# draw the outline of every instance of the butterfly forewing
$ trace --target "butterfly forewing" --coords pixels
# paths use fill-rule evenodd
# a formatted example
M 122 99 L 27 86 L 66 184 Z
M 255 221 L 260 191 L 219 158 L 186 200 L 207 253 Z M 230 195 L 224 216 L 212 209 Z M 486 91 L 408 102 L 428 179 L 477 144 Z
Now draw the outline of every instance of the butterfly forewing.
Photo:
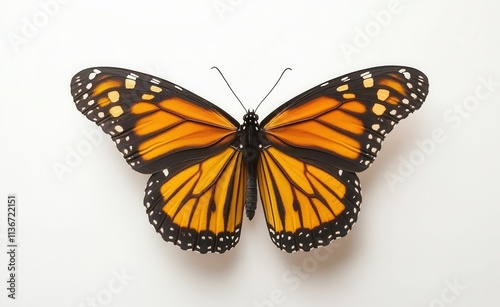
M 143 173 L 154 173 L 170 167 L 188 159 L 197 160 L 219 152 L 228 146 L 233 138 L 239 123 L 218 107 L 198 96 L 170 82 L 141 73 L 118 68 L 99 67 L 83 70 L 72 79 L 71 91 L 79 111 L 102 128 L 104 132 L 110 135 L 127 162 L 136 170 Z
M 380 149 L 383 140 L 398 122 L 420 107 L 425 99 L 428 91 L 427 77 L 421 72 L 410 67 L 383 66 L 356 72 L 331 80 L 309 90 L 284 104 L 262 121 L 262 125 L 272 145 L 289 154 L 311 161 L 324 161 L 344 170 L 358 172 L 364 170 L 372 163 Z

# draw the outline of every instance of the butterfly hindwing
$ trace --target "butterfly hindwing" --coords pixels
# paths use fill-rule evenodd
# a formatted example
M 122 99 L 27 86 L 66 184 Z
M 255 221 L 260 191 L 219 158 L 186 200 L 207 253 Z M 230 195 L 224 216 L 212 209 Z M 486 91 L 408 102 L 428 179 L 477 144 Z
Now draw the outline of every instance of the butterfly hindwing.
M 166 176 L 163 172 L 152 175 L 146 189 L 145 204 L 150 221 L 155 228 L 157 232 L 161 234 L 164 240 L 178 245 L 183 249 L 193 250 L 203 253 L 212 252 L 223 253 L 236 245 L 239 239 L 243 213 L 243 205 L 245 194 L 246 170 L 243 165 L 241 152 L 230 146 L 220 153 L 196 163 L 178 169 L 172 168 Z
M 355 172 L 363 171 L 372 163 L 380 149 L 383 140 L 398 122 L 420 107 L 425 99 L 428 91 L 427 77 L 421 72 L 410 67 L 384 66 L 356 72 L 323 83 L 288 101 L 264 119 L 261 125 L 268 143 L 262 152 L 258 170 L 260 192 L 271 238 L 278 248 L 291 252 L 298 250 L 306 250 L 327 244 L 331 241 L 348 233 L 356 220 L 361 200 L 361 189 Z
M 294 157 L 288 155 L 272 147 L 267 147 L 260 156 L 258 172 L 260 194 L 270 235 L 273 242 L 279 248 L 288 252 L 302 250 L 306 251 L 329 244 L 333 240 L 345 236 L 350 230 L 352 225 L 356 222 L 361 200 L 359 181 L 355 173 L 343 171 L 330 165 L 316 166 Z

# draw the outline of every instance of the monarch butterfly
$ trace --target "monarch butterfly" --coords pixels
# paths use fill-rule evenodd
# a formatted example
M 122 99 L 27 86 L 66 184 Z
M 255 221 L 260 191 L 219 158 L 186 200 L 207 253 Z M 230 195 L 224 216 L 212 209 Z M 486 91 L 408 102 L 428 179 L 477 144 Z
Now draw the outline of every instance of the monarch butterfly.
M 250 221 L 256 209 L 257 195 L 257 182 L 270 237 L 275 245 L 286 252 L 309 251 L 346 235 L 357 220 L 361 202 L 361 188 L 356 173 L 365 170 L 373 162 L 385 137 L 399 121 L 421 107 L 428 93 L 428 79 L 421 71 L 409 67 L 383 66 L 354 72 L 323 83 L 299 95 L 280 106 L 259 123 L 257 114 L 250 110 L 244 115 L 242 124 L 216 105 L 173 83 L 150 75 L 120 68 L 102 67 L 85 69 L 74 76 L 71 83 L 71 92 L 78 110 L 108 133 L 129 165 L 139 173 L 152 174 L 147 184 L 144 202 L 150 222 L 165 241 L 171 242 L 184 250 L 224 253 L 239 242 L 244 208 Z

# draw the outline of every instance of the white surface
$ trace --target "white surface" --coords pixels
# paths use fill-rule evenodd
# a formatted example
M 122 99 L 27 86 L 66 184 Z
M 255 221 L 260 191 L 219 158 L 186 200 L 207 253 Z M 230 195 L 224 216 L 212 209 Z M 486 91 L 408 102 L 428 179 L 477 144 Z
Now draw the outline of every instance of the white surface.
M 500 278 L 499 176 L 500 52 L 498 2 L 492 1 L 316 1 L 249 1 L 235 0 L 173 1 L 61 1 L 47 14 L 41 4 L 49 1 L 1 1 L 1 98 L 0 202 L 6 203 L 7 193 L 17 193 L 19 201 L 19 271 L 18 300 L 6 299 L 7 253 L 0 252 L 0 306 L 90 306 L 93 298 L 99 306 L 499 306 Z M 142 202 L 147 177 L 132 171 L 106 135 L 89 147 L 86 135 L 100 130 L 77 111 L 68 90 L 71 77 L 82 68 L 99 65 L 118 66 L 151 73 L 174 82 L 216 103 L 240 120 L 243 111 L 212 66 L 218 66 L 249 109 L 259 103 L 285 67 L 292 68 L 259 110 L 262 118 L 286 100 L 326 80 L 359 69 L 390 64 L 414 66 L 427 74 L 432 87 L 423 108 L 398 125 L 386 140 L 375 164 L 360 175 L 363 191 L 362 214 L 351 234 L 319 252 L 287 254 L 275 248 L 268 236 L 260 206 L 253 222 L 245 221 L 239 246 L 224 255 L 199 255 L 165 243 L 148 222 Z M 89 151 L 59 178 L 53 170 L 54 163 L 64 164 L 70 152 L 79 148 Z M 21 32 L 26 22 L 38 17 L 36 33 Z M 428 143 L 439 130 L 442 136 L 424 153 L 417 144 Z M 0 235 L 6 232 L 6 209 L 0 209 Z M 359 49 L 349 57 L 341 49 L 348 44 Z M 13 35 L 30 36 L 17 46 L 11 42 Z M 214 4 L 225 4 L 232 9 L 218 14 Z M 401 176 L 398 183 L 391 185 L 386 178 L 390 174 Z M 132 278 L 121 283 L 115 278 L 121 271 Z M 480 79 L 492 79 L 497 83 L 488 90 Z M 364 42 L 358 37 L 367 27 L 371 37 Z M 403 161 L 414 161 L 411 169 Z M 2 252 L 6 242 L 2 236 Z

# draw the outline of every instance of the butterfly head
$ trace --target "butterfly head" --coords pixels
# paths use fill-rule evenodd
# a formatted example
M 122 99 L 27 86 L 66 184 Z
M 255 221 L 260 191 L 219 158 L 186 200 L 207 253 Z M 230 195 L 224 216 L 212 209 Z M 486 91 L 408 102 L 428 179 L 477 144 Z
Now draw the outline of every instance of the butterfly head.
M 243 117 L 243 122 L 244 126 L 245 124 L 258 125 L 258 121 L 259 117 L 255 112 L 254 110 L 248 110 L 246 114 Z

